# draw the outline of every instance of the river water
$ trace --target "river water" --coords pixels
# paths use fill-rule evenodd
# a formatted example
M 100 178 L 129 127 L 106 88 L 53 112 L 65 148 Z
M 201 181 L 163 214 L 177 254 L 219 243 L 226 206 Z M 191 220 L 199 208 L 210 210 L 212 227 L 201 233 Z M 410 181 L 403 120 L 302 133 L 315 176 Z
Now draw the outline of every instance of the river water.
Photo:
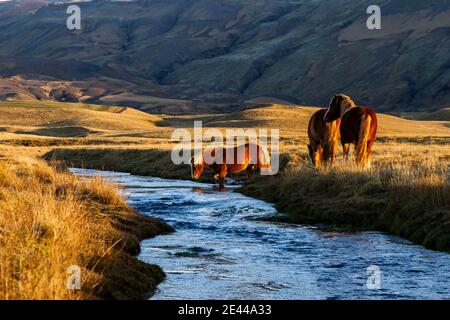
M 272 205 L 240 194 L 230 189 L 224 192 L 211 185 L 186 181 L 170 180 L 119 173 L 72 169 L 76 173 L 82 175 L 101 175 L 121 185 L 131 205 L 145 214 L 162 219 L 175 228 L 175 233 L 143 241 L 140 257 L 143 261 L 161 266 L 167 275 L 166 280 L 160 284 L 152 299 L 450 299 L 450 255 L 425 249 L 401 238 L 377 232 L 340 232 L 322 227 L 269 222 L 262 219 L 277 213 Z

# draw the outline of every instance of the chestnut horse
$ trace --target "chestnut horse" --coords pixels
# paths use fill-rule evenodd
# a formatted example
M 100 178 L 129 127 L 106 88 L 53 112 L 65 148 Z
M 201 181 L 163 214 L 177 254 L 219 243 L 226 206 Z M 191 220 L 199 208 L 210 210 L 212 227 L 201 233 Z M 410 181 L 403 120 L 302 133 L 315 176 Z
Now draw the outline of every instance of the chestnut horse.
M 267 169 L 271 169 L 270 158 L 268 152 L 266 149 L 257 144 L 246 143 L 247 144 L 231 148 L 215 147 L 211 147 L 204 150 L 198 155 L 191 159 L 191 174 L 193 179 L 199 179 L 205 167 L 213 170 L 211 177 L 214 184 L 219 176 L 219 185 L 223 188 L 225 177 L 230 173 L 237 173 L 245 171 L 247 172 L 247 176 L 250 177 L 256 170 Z M 227 154 L 229 158 L 227 160 Z
M 328 109 L 321 109 L 314 113 L 309 121 L 308 130 L 308 135 L 310 142 L 308 145 L 309 155 L 313 164 L 316 168 L 320 167 L 323 161 L 326 167 L 328 164 L 333 165 L 337 149 L 339 134 L 340 119 L 338 119 L 329 123 L 325 122 L 324 117 Z
M 373 144 L 375 143 L 377 128 L 377 117 L 373 109 L 365 107 L 356 106 L 350 97 L 342 94 L 338 94 L 333 97 L 327 112 L 324 117 L 325 122 L 332 122 L 341 119 L 340 130 L 341 142 L 343 146 L 344 155 L 345 159 L 348 159 L 350 144 L 355 144 L 355 160 L 358 165 L 367 165 L 369 162 Z

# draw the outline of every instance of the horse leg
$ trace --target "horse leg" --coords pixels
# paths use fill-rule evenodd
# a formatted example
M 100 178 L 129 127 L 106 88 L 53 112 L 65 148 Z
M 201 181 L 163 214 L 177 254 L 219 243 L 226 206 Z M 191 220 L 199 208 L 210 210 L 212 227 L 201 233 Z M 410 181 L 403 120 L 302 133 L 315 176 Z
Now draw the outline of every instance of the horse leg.
M 314 164 L 316 168 L 320 168 L 321 166 L 322 159 L 323 155 L 323 150 L 321 145 L 318 145 L 315 152 L 314 163 Z
M 225 176 L 221 175 L 219 177 L 219 185 L 220 187 L 224 187 Z
M 350 144 L 348 143 L 342 143 L 343 147 L 344 159 L 346 161 L 348 161 L 349 156 Z
M 248 179 L 252 177 L 255 170 L 255 167 L 253 165 L 249 165 L 246 170 L 247 178 Z
M 227 174 L 227 166 L 225 165 L 224 164 L 221 168 L 219 175 L 219 185 L 220 187 L 224 187 L 224 184 L 225 178 Z
M 329 157 L 330 157 L 329 150 L 329 146 L 324 144 L 321 150 L 321 156 L 320 158 L 323 165 L 324 169 L 327 169 L 328 165 Z
M 331 168 L 334 164 L 335 160 L 335 155 L 334 151 L 331 155 L 330 160 L 330 166 Z
M 323 169 L 324 168 L 326 170 L 331 167 L 332 164 L 331 161 L 332 163 L 331 156 L 327 153 L 322 156 Z
M 319 154 L 318 158 L 319 160 L 319 167 L 321 167 L 322 166 L 323 158 L 324 151 L 322 146 L 319 146 L 318 152 Z
M 212 183 L 214 184 L 218 182 L 218 175 L 220 175 L 216 172 L 212 172 L 211 175 Z
M 323 160 L 325 169 L 328 169 L 332 167 L 334 163 L 337 149 L 337 145 L 332 145 L 334 146 L 327 146 L 323 153 Z
M 335 141 L 332 146 L 331 149 L 331 166 L 333 166 L 335 161 L 336 156 L 338 147 L 338 141 Z

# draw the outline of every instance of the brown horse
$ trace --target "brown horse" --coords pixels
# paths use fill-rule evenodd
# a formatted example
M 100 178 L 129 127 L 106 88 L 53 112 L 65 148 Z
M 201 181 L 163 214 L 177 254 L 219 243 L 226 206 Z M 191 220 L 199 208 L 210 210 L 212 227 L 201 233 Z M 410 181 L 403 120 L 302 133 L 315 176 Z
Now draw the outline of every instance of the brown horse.
M 342 94 L 338 94 L 333 97 L 327 112 L 324 117 L 325 122 L 330 122 L 338 120 L 336 119 L 341 119 L 340 130 L 341 142 L 343 146 L 345 160 L 348 159 L 350 144 L 355 144 L 355 159 L 357 164 L 362 165 L 366 165 L 369 163 L 372 147 L 375 141 L 377 129 L 377 118 L 375 112 L 370 108 L 356 106 L 350 97 Z
M 320 167 L 323 161 L 326 167 L 328 164 L 333 165 L 337 149 L 339 134 L 340 119 L 338 119 L 329 123 L 325 122 L 324 117 L 328 109 L 321 109 L 314 113 L 309 121 L 308 130 L 308 135 L 310 142 L 308 145 L 309 155 L 313 164 L 316 168 Z
M 247 176 L 250 177 L 256 170 L 267 169 L 271 170 L 270 158 L 267 150 L 259 145 L 248 143 L 234 148 L 212 147 L 204 150 L 197 156 L 192 158 L 191 163 L 191 174 L 193 179 L 199 179 L 205 167 L 211 168 L 213 172 L 211 175 L 213 182 L 217 182 L 217 177 L 219 177 L 219 185 L 223 188 L 225 177 L 230 173 L 237 173 L 245 171 L 247 172 Z

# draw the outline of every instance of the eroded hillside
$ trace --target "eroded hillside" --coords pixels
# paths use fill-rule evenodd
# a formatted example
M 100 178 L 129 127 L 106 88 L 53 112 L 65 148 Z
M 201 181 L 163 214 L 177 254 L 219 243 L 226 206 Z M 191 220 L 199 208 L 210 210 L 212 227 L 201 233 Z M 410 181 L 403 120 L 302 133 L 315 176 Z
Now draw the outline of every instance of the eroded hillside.
M 3 99 L 35 98 L 135 106 L 155 113 L 229 112 L 248 99 L 264 96 L 307 105 L 325 105 L 335 92 L 344 92 L 354 97 L 362 104 L 371 105 L 379 110 L 402 111 L 433 110 L 450 106 L 450 55 L 450 1 L 378 1 L 382 11 L 382 31 L 369 31 L 366 27 L 368 1 L 303 1 L 197 0 L 141 1 L 127 2 L 94 1 L 80 4 L 82 15 L 82 30 L 70 32 L 66 27 L 66 3 L 49 4 L 33 11 L 8 9 L 10 13 L 0 20 L 0 85 L 9 88 L 0 94 Z

